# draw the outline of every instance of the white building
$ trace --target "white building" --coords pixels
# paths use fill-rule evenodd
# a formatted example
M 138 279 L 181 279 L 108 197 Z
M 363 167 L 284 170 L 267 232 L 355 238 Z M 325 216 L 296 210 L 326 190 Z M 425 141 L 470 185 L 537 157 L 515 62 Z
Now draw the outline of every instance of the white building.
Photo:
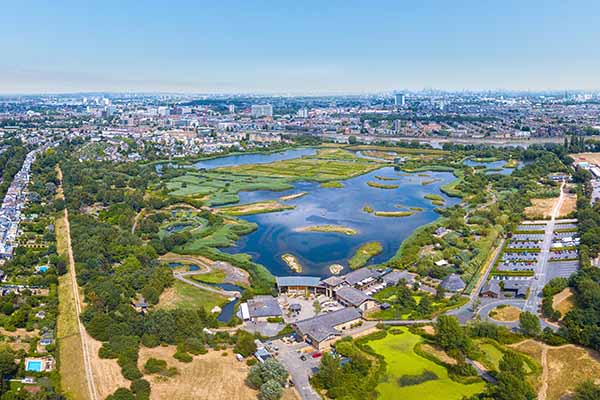
M 251 108 L 251 113 L 252 117 L 271 117 L 273 114 L 273 109 L 272 105 L 268 104 L 263 104 L 265 105 L 252 105 Z

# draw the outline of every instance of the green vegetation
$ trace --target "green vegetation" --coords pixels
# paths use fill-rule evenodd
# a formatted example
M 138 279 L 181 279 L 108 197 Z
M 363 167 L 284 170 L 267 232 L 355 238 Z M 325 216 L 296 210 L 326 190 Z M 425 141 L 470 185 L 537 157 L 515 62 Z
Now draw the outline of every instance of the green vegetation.
M 256 214 L 265 213 L 276 212 L 293 209 L 296 207 L 294 206 L 281 204 L 274 200 L 269 201 L 265 201 L 232 206 L 224 207 L 218 209 L 218 212 L 228 215 L 233 216 L 253 215 Z
M 386 373 L 387 379 L 377 385 L 378 399 L 398 399 L 396 398 L 423 400 L 452 399 L 461 399 L 465 396 L 470 396 L 483 391 L 484 385 L 480 380 L 470 384 L 459 383 L 451 379 L 446 368 L 416 353 L 414 349 L 416 345 L 424 341 L 420 336 L 412 333 L 407 328 L 393 328 L 402 334 L 388 334 L 382 339 L 370 341 L 369 346 L 378 354 L 382 355 L 387 366 Z M 422 379 L 426 372 L 428 372 L 426 376 L 432 379 Z M 407 381 L 413 385 L 406 385 Z M 420 377 L 418 380 L 413 377 Z
M 375 216 L 384 217 L 406 217 L 410 216 L 414 214 L 414 212 L 410 211 L 375 211 L 374 214 Z
M 377 182 L 372 181 L 368 181 L 367 184 L 369 186 L 382 189 L 395 189 L 399 187 L 399 185 L 385 184 L 384 184 Z
M 198 281 L 207 283 L 218 284 L 223 283 L 225 279 L 226 275 L 225 271 L 219 269 L 215 269 L 207 273 L 189 276 L 191 278 Z
M 314 226 L 309 226 L 298 228 L 297 231 L 304 232 L 331 232 L 340 233 L 348 235 L 354 235 L 358 234 L 358 230 L 348 227 L 337 225 L 312 225 Z
M 259 390 L 258 399 L 261 400 L 277 400 L 281 398 L 283 391 L 283 386 L 286 382 L 288 378 L 288 372 L 278 361 L 272 358 L 268 358 L 264 363 L 252 366 L 248 374 L 246 381 L 250 386 L 258 390 Z
M 342 188 L 344 187 L 343 183 L 342 183 L 338 181 L 326 181 L 328 182 L 324 182 L 319 185 L 323 188 Z
M 356 252 L 349 261 L 349 267 L 352 269 L 357 269 L 363 266 L 373 257 L 382 252 L 383 248 L 380 242 L 369 242 L 362 245 Z
M 370 205 L 366 204 L 364 205 L 362 210 L 367 213 L 373 213 L 374 211 L 374 210 Z
M 233 172 L 231 173 L 252 176 L 263 176 L 285 178 L 292 180 L 310 180 L 324 182 L 335 180 L 342 180 L 367 173 L 381 167 L 381 164 L 361 158 L 347 151 L 336 149 L 321 149 L 316 155 L 264 164 L 258 164 L 242 165 L 217 169 L 218 172 Z

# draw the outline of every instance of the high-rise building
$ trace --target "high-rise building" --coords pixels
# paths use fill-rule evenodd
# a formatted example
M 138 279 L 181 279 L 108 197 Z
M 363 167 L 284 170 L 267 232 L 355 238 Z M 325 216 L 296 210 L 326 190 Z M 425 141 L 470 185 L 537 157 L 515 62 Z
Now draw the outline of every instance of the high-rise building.
M 228 109 L 229 113 L 233 114 L 234 112 L 235 114 L 235 106 L 234 104 L 230 104 L 229 106 L 228 104 Z
M 405 105 L 405 97 L 404 93 L 395 93 L 394 96 L 394 102 L 395 106 L 400 107 L 404 107 Z
M 252 117 L 271 117 L 273 114 L 273 109 L 272 105 L 268 104 L 264 104 L 260 105 L 252 105 L 251 108 L 251 113 Z
M 300 108 L 297 113 L 297 117 L 302 118 L 308 118 L 308 109 L 306 108 Z

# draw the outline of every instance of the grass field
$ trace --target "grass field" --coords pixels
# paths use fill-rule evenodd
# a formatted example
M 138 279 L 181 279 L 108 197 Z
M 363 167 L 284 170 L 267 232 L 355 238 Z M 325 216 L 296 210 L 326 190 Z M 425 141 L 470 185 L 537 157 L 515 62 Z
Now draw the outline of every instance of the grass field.
M 513 306 L 507 305 L 502 305 L 495 308 L 491 311 L 489 315 L 492 319 L 503 322 L 509 322 L 518 321 L 521 311 L 519 308 Z
M 208 273 L 196 275 L 191 276 L 192 279 L 202 282 L 216 284 L 223 283 L 226 277 L 225 271 L 221 270 L 214 270 Z
M 383 339 L 372 341 L 368 343 L 373 350 L 384 357 L 387 365 L 386 375 L 383 381 L 376 388 L 379 394 L 378 399 L 383 400 L 393 400 L 397 399 L 412 400 L 459 400 L 466 396 L 470 396 L 480 392 L 484 389 L 484 382 L 466 385 L 452 381 L 448 376 L 447 370 L 441 366 L 416 354 L 413 347 L 424 340 L 419 336 L 411 333 L 405 328 L 400 328 L 402 334 L 389 334 Z M 403 376 L 413 376 L 422 374 L 426 371 L 431 371 L 436 375 L 437 379 L 414 385 L 400 386 L 398 380 Z
M 59 370 L 61 377 L 61 387 L 67 397 L 72 400 L 88 399 L 89 395 L 86 382 L 82 346 L 77 320 L 75 301 L 72 292 L 72 287 L 69 273 L 59 277 L 58 293 L 59 297 L 59 305 L 57 321 L 57 333 Z M 65 224 L 61 213 L 61 217 L 57 218 L 55 222 L 55 228 L 57 243 L 57 250 L 60 255 L 67 256 Z
M 363 159 L 349 152 L 332 149 L 321 149 L 315 156 L 292 159 L 265 164 L 250 164 L 216 169 L 219 172 L 230 172 L 237 174 L 252 176 L 263 176 L 285 178 L 292 180 L 310 180 L 324 182 L 334 180 L 342 180 L 367 173 L 381 167 L 381 163 L 374 162 Z
M 554 198 L 531 199 L 532 205 L 526 208 L 525 209 L 525 215 L 530 218 L 534 218 L 538 217 L 547 218 L 551 216 L 552 210 L 558 200 L 558 196 Z M 576 195 L 567 193 L 564 198 L 563 202 L 559 211 L 559 217 L 565 216 L 576 210 Z
M 323 188 L 342 188 L 344 187 L 343 183 L 342 183 L 338 181 L 327 181 L 329 182 L 324 182 L 319 185 Z
M 257 396 L 257 391 L 252 389 L 245 384 L 245 379 L 250 367 L 243 362 L 237 361 L 232 351 L 227 349 L 227 355 L 223 356 L 221 351 L 211 351 L 204 355 L 194 356 L 192 363 L 184 363 L 177 360 L 172 357 L 176 350 L 174 346 L 158 347 L 150 349 L 142 347 L 140 351 L 140 355 L 138 364 L 141 371 L 145 362 L 151 357 L 167 361 L 169 367 L 176 367 L 179 374 L 170 378 L 165 378 L 155 375 L 147 375 L 143 377 L 151 383 L 151 400 L 174 399 L 180 400 L 215 399 L 240 400 L 255 400 Z M 297 398 L 293 389 L 285 389 L 283 400 L 296 400 Z
M 565 288 L 564 290 L 557 294 L 553 297 L 553 309 L 554 309 L 560 312 L 563 317 L 566 313 L 570 311 L 575 305 L 575 299 L 573 290 L 570 288 Z
M 209 313 L 214 306 L 223 306 L 228 300 L 227 298 L 218 294 L 204 290 L 198 288 L 187 284 L 176 279 L 172 287 L 167 289 L 161 294 L 157 308 L 168 309 L 178 308 L 187 309 L 197 309 L 202 306 Z
M 369 242 L 362 245 L 356 252 L 349 261 L 349 267 L 354 270 L 363 266 L 373 257 L 378 254 L 382 252 L 383 248 L 380 242 Z
M 547 386 L 545 400 L 559 400 L 569 393 L 578 385 L 588 379 L 597 380 L 600 375 L 600 354 L 591 350 L 579 346 L 571 345 L 566 345 L 558 347 L 551 347 L 532 340 L 527 340 L 512 346 L 516 349 L 529 355 L 536 360 L 541 363 L 545 371 L 541 378 L 546 380 Z M 546 353 L 546 365 L 544 365 L 542 355 L 545 349 Z M 543 382 L 539 381 L 541 388 Z

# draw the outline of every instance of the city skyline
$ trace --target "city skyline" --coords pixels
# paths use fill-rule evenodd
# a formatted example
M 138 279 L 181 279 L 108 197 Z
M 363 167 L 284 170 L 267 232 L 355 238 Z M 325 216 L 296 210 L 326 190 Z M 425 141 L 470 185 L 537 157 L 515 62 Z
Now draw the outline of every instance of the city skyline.
M 4 5 L 0 21 L 1 44 L 7 56 L 0 63 L 0 94 L 91 92 L 131 92 L 297 94 L 360 94 L 436 88 L 451 91 L 507 90 L 528 91 L 599 90 L 600 78 L 594 69 L 600 59 L 595 45 L 600 37 L 600 28 L 593 20 L 600 10 L 600 3 L 580 0 L 577 7 L 556 1 L 522 3 L 515 1 L 493 4 L 465 1 L 449 4 L 433 0 L 417 6 L 384 1 L 370 4 L 331 2 L 323 5 L 316 2 L 288 5 L 266 2 L 251 5 L 235 3 L 202 5 L 186 1 L 173 8 L 158 2 L 146 2 L 143 6 L 109 0 L 93 7 L 70 1 L 50 5 L 41 3 Z

